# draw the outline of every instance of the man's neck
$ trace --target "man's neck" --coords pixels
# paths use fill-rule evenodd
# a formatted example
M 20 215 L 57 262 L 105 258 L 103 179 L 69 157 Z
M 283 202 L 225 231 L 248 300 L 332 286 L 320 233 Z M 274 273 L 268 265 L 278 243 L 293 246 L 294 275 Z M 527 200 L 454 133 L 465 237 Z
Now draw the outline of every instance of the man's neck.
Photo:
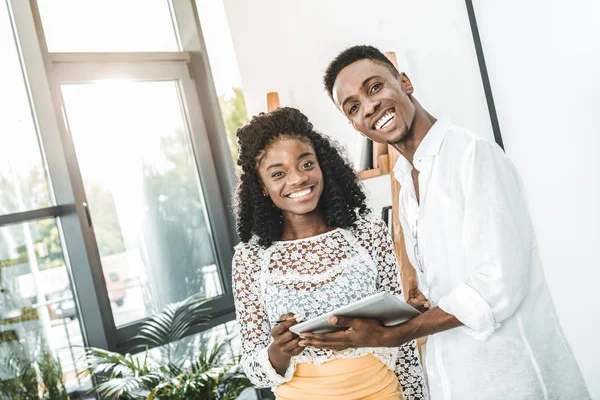
M 410 163 L 412 166 L 415 152 L 431 128 L 437 120 L 437 119 L 430 114 L 420 105 L 416 99 L 412 98 L 413 103 L 415 104 L 416 110 L 415 117 L 405 140 L 399 143 L 392 144 L 392 147 L 402 154 Z

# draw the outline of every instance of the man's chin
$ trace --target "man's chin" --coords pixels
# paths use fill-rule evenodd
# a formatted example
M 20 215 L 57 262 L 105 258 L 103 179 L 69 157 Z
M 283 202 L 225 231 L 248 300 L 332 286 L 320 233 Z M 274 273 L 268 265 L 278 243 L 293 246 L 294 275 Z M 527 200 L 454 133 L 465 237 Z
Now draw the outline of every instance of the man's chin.
M 361 132 L 364 138 L 365 137 L 374 143 L 383 144 L 387 144 L 389 143 L 388 138 L 382 135 L 380 136 L 372 135 L 371 133 L 373 132 L 369 132 L 369 134 L 362 132 Z
M 398 138 L 390 138 L 387 142 L 387 144 L 392 145 L 397 145 L 403 143 L 405 138 L 404 137 L 400 137 Z
M 401 144 L 407 140 L 408 136 L 406 132 L 402 131 L 393 131 L 395 132 L 391 132 L 389 137 L 388 138 L 387 143 L 391 145 L 394 145 Z

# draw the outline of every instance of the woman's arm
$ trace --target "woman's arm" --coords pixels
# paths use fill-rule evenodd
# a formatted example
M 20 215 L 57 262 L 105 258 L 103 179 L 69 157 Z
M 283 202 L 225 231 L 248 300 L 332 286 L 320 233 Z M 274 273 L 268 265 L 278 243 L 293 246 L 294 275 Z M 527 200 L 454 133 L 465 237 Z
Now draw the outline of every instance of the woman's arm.
M 270 334 L 271 330 L 266 310 L 261 297 L 259 284 L 260 266 L 259 247 L 243 244 L 237 247 L 233 258 L 232 275 L 232 281 L 236 312 L 236 316 L 240 329 L 242 356 L 242 365 L 247 376 L 256 387 L 268 387 L 277 386 L 288 381 L 292 378 L 295 369 L 295 365 L 288 356 L 277 351 L 270 350 L 273 341 Z

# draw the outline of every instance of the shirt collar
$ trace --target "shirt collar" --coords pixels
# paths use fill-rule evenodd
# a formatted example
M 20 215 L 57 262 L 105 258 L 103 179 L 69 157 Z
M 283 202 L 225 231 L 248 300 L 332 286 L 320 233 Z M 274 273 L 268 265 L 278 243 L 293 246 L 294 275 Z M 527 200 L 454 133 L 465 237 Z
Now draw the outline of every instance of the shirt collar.
M 419 145 L 415 153 L 413 161 L 425 157 L 432 157 L 438 155 L 447 130 L 451 124 L 450 120 L 446 117 L 442 117 L 435 122 L 425 136 Z M 401 153 L 394 167 L 393 171 L 396 178 L 402 185 L 410 175 L 413 168 L 409 162 Z

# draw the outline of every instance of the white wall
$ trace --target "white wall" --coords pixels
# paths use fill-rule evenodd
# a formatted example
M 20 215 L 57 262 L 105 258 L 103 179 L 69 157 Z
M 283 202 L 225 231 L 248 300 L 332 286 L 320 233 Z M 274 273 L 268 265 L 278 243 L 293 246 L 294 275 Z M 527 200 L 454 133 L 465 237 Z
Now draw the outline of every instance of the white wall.
M 556 0 L 506 0 L 493 2 L 479 1 L 474 2 L 506 150 L 524 178 L 549 283 L 561 321 L 594 397 L 600 399 L 600 381 L 594 378 L 600 370 L 600 343 L 595 339 L 600 329 L 600 302 L 596 293 L 600 272 L 600 218 L 598 209 L 600 202 L 599 122 L 593 118 L 600 105 L 600 3 L 596 0 L 576 0 L 568 2 Z M 435 115 L 447 114 L 456 122 L 492 138 L 491 128 L 463 0 L 380 0 L 368 2 L 363 0 L 256 0 L 250 1 L 224 0 L 236 52 L 249 112 L 254 114 L 265 110 L 265 92 L 278 90 L 282 104 L 298 107 L 308 115 L 318 129 L 333 136 L 347 147 L 352 156 L 356 152 L 357 135 L 324 93 L 321 82 L 323 72 L 330 60 L 344 48 L 357 44 L 371 44 L 385 51 L 396 51 L 401 68 L 408 73 L 416 87 L 416 97 Z M 366 181 L 372 205 L 376 210 L 389 199 L 387 176 Z
M 522 174 L 529 192 L 530 203 L 550 286 L 561 322 L 595 398 L 600 398 L 600 380 L 593 380 L 600 368 L 600 343 L 595 339 L 600 329 L 600 304 L 595 287 L 600 276 L 600 257 L 596 249 L 600 244 L 600 201 L 599 122 L 593 120 L 594 111 L 600 107 L 600 3 L 596 0 L 576 0 L 568 2 L 556 0 L 507 0 L 494 2 L 474 1 L 506 150 Z M 282 104 L 298 107 L 308 115 L 318 129 L 342 142 L 353 156 L 357 145 L 357 135 L 324 93 L 321 82 L 323 72 L 330 60 L 344 48 L 357 44 L 371 44 L 385 51 L 396 51 L 401 68 L 408 73 L 416 87 L 416 97 L 435 115 L 447 114 L 456 122 L 490 138 L 492 132 L 463 0 L 412 1 L 408 0 L 302 0 L 224 0 L 250 114 L 265 110 L 265 92 L 278 90 Z M 378 207 L 389 199 L 387 176 L 366 181 L 372 205 Z
M 583 371 L 593 398 L 600 398 L 600 341 L 600 303 L 598 292 L 600 277 L 600 161 L 600 122 L 597 117 L 600 106 L 600 3 L 596 0 L 505 0 L 501 2 L 475 1 L 475 8 L 506 151 L 523 176 L 528 191 L 531 210 L 539 241 L 548 281 L 562 325 Z
M 326 94 L 321 83 L 324 71 L 333 57 L 346 48 L 358 44 L 371 44 L 385 51 L 396 51 L 400 65 L 412 79 L 416 89 L 416 96 L 426 108 L 435 115 L 448 114 L 455 121 L 492 138 L 491 129 L 463 0 L 434 0 L 426 2 L 403 0 L 381 0 L 368 2 L 364 0 L 255 0 L 249 1 L 223 0 L 232 34 L 248 109 L 251 115 L 265 110 L 265 94 L 270 91 L 279 91 L 281 104 L 297 107 L 304 112 L 319 130 L 332 136 L 345 145 L 352 157 L 357 153 L 358 135 L 337 110 Z M 365 182 L 371 193 L 389 190 L 389 186 L 370 180 Z

